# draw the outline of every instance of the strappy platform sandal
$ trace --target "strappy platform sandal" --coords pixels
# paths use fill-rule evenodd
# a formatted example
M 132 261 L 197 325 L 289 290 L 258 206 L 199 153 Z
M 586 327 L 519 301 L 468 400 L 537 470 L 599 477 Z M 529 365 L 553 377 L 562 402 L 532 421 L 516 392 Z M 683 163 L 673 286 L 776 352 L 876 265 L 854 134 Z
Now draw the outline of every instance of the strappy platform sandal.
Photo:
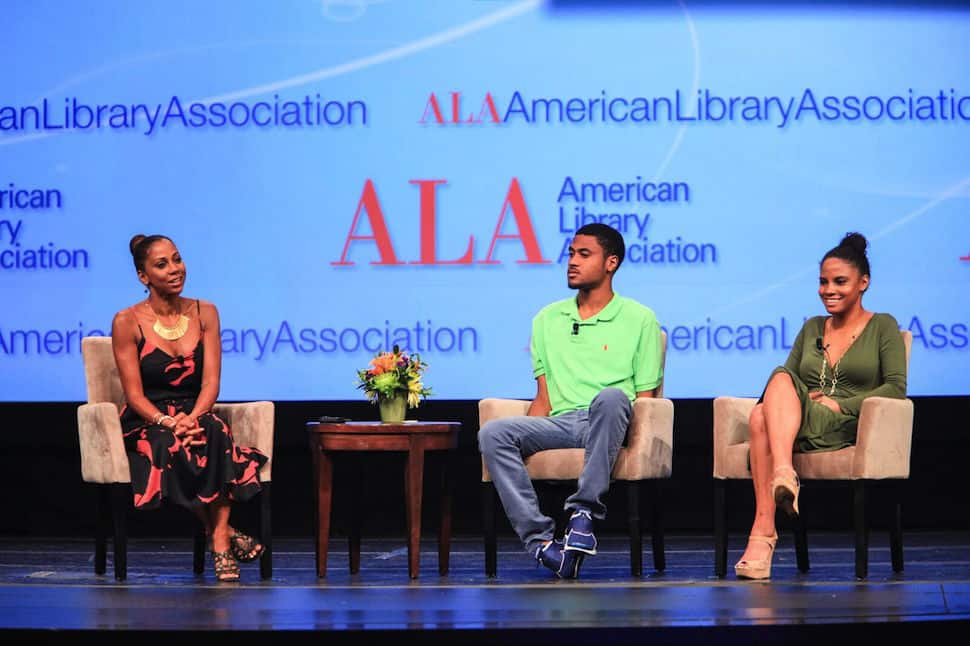
M 220 582 L 238 582 L 240 578 L 240 568 L 238 562 L 230 551 L 220 552 L 212 551 L 213 562 L 216 579 Z
M 743 559 L 737 562 L 735 566 L 735 573 L 738 578 L 759 580 L 770 578 L 771 569 L 773 557 L 778 537 L 777 532 L 773 536 L 750 535 L 748 538 L 749 544 L 751 541 L 762 542 L 768 544 L 770 548 L 767 558 L 758 560 L 747 560 Z
M 244 533 L 235 530 L 230 537 L 230 550 L 237 561 L 244 562 L 251 562 L 259 558 L 265 552 L 265 546 L 252 537 Z
M 792 467 L 781 467 L 775 470 L 771 484 L 771 488 L 776 506 L 784 511 L 790 517 L 795 518 L 799 515 L 798 504 L 798 500 L 800 489 L 800 482 L 797 473 Z

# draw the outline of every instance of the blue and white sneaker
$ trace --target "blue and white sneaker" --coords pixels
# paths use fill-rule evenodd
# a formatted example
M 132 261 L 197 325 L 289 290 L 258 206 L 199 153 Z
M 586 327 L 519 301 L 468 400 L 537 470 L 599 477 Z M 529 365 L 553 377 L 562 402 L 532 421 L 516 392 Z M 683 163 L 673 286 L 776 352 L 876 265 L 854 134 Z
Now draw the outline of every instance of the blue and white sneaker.
M 565 531 L 564 542 L 564 551 L 569 552 L 578 552 L 594 556 L 597 552 L 597 541 L 593 531 L 594 522 L 590 510 L 583 508 L 576 508 L 570 517 Z
M 578 577 L 579 571 L 584 555 L 580 553 L 564 551 L 562 542 L 554 540 L 543 546 L 539 546 L 536 550 L 535 557 L 538 563 L 553 571 L 560 579 L 574 579 Z

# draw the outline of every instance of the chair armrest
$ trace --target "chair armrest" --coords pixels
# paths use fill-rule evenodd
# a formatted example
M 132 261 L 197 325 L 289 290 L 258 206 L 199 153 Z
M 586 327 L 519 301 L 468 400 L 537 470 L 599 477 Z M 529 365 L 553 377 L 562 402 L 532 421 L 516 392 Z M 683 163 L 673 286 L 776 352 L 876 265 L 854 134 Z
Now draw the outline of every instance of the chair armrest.
M 757 403 L 757 398 L 724 397 L 714 398 L 713 407 L 713 441 L 714 465 L 713 474 L 714 478 L 737 477 L 737 469 L 736 460 L 731 460 L 728 454 L 730 447 L 747 443 L 750 435 L 749 420 L 752 411 Z
M 616 479 L 625 480 L 635 480 L 671 477 L 672 470 L 673 432 L 674 408 L 672 400 L 663 398 L 636 398 L 633 403 L 633 409 L 628 431 L 626 449 L 618 459 L 613 474 Z
M 227 423 L 231 430 L 235 445 L 245 447 L 254 447 L 269 458 L 260 471 L 260 480 L 264 482 L 271 482 L 272 462 L 274 439 L 274 423 L 275 407 L 273 402 L 266 401 L 230 403 L 216 403 L 213 407 L 213 412 Z
M 852 470 L 854 479 L 872 479 L 909 478 L 914 411 L 913 402 L 909 399 L 898 399 L 882 397 L 869 397 L 864 399 L 860 411 L 856 447 Z
M 530 400 L 505 399 L 493 398 L 487 398 L 479 401 L 479 428 L 489 421 L 505 417 L 526 415 L 531 404 Z
M 118 407 L 113 403 L 107 402 L 80 404 L 77 412 L 82 481 L 93 483 L 129 483 L 131 479 L 128 458 L 124 447 Z
M 479 400 L 479 429 L 488 422 L 497 419 L 514 416 L 522 416 L 527 414 L 531 401 L 526 400 L 491 398 Z M 484 455 L 481 459 L 481 482 L 489 482 L 491 478 L 484 461 Z

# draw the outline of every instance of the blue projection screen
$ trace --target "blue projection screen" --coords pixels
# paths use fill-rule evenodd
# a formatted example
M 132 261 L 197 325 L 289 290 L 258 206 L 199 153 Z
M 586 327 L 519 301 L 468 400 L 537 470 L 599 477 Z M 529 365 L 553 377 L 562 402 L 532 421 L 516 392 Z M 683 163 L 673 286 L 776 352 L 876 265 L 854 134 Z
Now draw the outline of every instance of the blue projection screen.
M 970 213 L 970 12 L 944 4 L 933 8 L 868 3 L 854 8 L 758 3 L 350 0 L 78 2 L 11 0 L 3 4 L 4 65 L 0 69 L 0 358 L 4 401 L 79 401 L 85 399 L 80 337 L 108 333 L 115 312 L 144 298 L 127 246 L 133 233 L 170 235 L 189 267 L 185 295 L 213 301 L 220 310 L 224 358 L 221 399 L 356 400 L 355 374 L 377 351 L 396 344 L 428 361 L 427 383 L 441 400 L 534 395 L 528 349 L 531 317 L 546 303 L 569 296 L 564 251 L 578 225 L 602 220 L 623 230 L 628 256 L 616 277 L 614 289 L 651 307 L 669 334 L 666 396 L 684 398 L 759 394 L 806 317 L 825 313 L 817 296 L 818 260 L 848 231 L 861 231 L 871 242 L 872 283 L 864 302 L 867 309 L 891 313 L 914 334 L 909 393 L 918 396 L 970 394 Z

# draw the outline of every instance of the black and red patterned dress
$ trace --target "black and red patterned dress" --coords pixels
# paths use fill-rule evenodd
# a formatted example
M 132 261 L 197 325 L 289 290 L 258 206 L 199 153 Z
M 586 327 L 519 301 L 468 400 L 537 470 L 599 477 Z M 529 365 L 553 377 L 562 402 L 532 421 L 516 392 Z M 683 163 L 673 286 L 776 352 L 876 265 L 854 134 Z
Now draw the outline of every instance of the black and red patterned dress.
M 127 405 L 121 412 L 121 422 L 129 460 L 135 508 L 154 509 L 164 500 L 190 508 L 208 504 L 223 494 L 231 500 L 249 500 L 261 490 L 258 471 L 268 458 L 257 449 L 235 446 L 230 428 L 222 419 L 210 412 L 200 415 L 197 422 L 204 429 L 205 445 L 182 447 L 171 429 L 146 421 Z M 193 351 L 187 355 L 173 357 L 149 341 L 139 325 L 141 337 L 138 343 L 140 369 L 144 393 L 163 413 L 173 416 L 180 412 L 191 413 L 201 389 L 204 357 L 202 334 Z

